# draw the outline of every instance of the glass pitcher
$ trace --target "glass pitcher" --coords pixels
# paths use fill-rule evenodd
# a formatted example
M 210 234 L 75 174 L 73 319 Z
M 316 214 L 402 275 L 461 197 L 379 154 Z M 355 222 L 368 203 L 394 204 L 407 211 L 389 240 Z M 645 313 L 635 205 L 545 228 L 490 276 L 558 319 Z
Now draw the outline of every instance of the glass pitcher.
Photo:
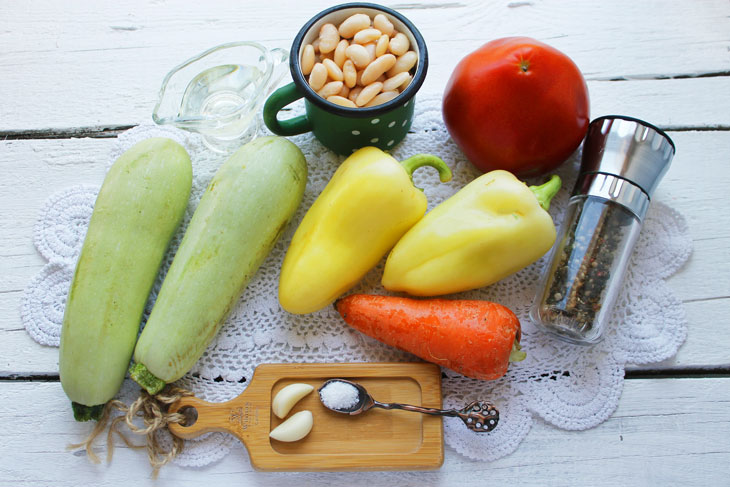
M 259 111 L 266 98 L 277 85 L 287 71 L 288 51 L 277 48 L 270 50 L 255 42 L 242 41 L 223 44 L 209 49 L 185 61 L 171 70 L 164 78 L 152 116 L 156 124 L 168 124 L 203 135 L 206 146 L 219 153 L 230 153 L 255 137 L 259 129 Z

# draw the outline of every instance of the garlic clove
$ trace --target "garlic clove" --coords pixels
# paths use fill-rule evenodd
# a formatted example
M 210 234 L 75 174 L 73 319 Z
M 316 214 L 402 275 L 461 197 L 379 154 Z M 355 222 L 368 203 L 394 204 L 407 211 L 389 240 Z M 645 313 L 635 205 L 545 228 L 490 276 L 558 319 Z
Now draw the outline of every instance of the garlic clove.
M 278 417 L 282 419 L 285 417 L 296 403 L 308 394 L 314 389 L 310 384 L 296 383 L 286 386 L 277 393 L 272 402 L 272 412 Z
M 269 436 L 276 440 L 284 442 L 293 442 L 301 439 L 308 435 L 312 428 L 313 424 L 313 416 L 311 412 L 307 410 L 303 410 L 293 415 L 270 432 Z

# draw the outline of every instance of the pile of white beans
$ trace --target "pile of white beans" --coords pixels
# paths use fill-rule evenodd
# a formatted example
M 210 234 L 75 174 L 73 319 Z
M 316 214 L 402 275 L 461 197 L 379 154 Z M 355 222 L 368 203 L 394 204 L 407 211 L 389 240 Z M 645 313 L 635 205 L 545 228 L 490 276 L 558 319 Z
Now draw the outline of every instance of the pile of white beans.
M 410 43 L 405 34 L 398 32 L 385 15 L 377 14 L 372 20 L 368 14 L 357 13 L 344 20 L 338 27 L 330 23 L 325 24 L 320 28 L 319 37 L 302 49 L 300 63 L 302 74 L 308 77 L 309 86 L 322 97 L 335 104 L 351 108 L 376 106 L 391 100 L 400 94 L 412 80 L 410 71 L 418 61 L 418 54 L 410 48 Z

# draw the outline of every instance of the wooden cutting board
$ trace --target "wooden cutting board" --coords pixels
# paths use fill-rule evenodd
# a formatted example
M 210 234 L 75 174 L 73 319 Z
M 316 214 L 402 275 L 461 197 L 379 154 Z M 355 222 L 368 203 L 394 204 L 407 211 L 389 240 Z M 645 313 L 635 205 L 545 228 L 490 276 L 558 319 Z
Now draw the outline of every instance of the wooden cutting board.
M 241 395 L 226 403 L 209 403 L 194 397 L 186 397 L 170 406 L 170 413 L 192 407 L 197 411 L 197 421 L 188 427 L 170 423 L 170 432 L 186 440 L 213 431 L 231 433 L 240 439 L 248 450 L 252 466 L 258 470 L 269 471 L 414 470 L 439 468 L 443 462 L 443 429 L 441 417 L 396 410 L 373 409 L 357 416 L 349 416 L 330 411 L 321 404 L 317 390 L 329 378 L 342 378 L 362 383 L 376 400 L 383 402 L 398 402 L 437 408 L 441 408 L 441 371 L 437 365 L 425 363 L 334 363 L 330 364 L 263 364 L 256 368 L 250 384 Z M 308 383 L 316 389 L 296 404 L 287 417 L 301 410 L 311 410 L 314 420 L 312 431 L 302 440 L 290 443 L 280 442 L 269 437 L 269 432 L 283 421 L 271 412 L 271 402 L 278 391 L 291 383 Z

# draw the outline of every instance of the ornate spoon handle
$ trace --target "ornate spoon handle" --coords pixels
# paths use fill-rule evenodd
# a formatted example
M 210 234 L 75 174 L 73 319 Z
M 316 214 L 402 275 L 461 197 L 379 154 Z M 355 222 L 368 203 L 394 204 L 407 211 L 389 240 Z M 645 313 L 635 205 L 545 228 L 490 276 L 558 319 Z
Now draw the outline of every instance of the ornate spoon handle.
M 476 432 L 488 432 L 492 430 L 497 426 L 499 419 L 499 413 L 495 407 L 491 403 L 476 401 L 471 403 L 461 410 L 451 409 L 447 410 L 395 403 L 382 403 L 374 400 L 371 407 L 377 407 L 388 410 L 397 409 L 421 413 L 431 415 L 436 415 L 452 417 L 459 417 L 465 424 L 470 429 Z

